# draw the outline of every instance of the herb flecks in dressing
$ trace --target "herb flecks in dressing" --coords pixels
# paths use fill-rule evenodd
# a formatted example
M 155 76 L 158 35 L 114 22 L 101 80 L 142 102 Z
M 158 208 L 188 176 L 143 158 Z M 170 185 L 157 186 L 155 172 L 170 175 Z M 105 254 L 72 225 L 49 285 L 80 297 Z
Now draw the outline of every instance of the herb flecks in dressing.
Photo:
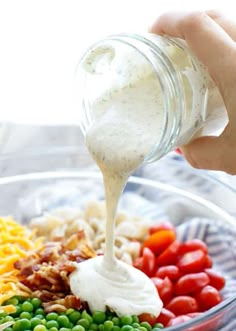
M 142 313 L 148 313 L 158 316 L 163 306 L 153 282 L 142 272 L 116 259 L 114 252 L 114 239 L 115 219 L 119 198 L 130 176 L 142 163 L 146 155 L 157 141 L 162 131 L 162 123 L 158 114 L 162 112 L 162 101 L 160 97 L 160 87 L 152 68 L 141 55 L 132 51 L 127 53 L 123 59 L 126 65 L 120 65 L 119 59 L 108 57 L 110 71 L 117 74 L 113 84 L 94 100 L 93 107 L 93 115 L 95 120 L 86 133 L 86 141 L 89 151 L 100 168 L 103 175 L 106 200 L 106 244 L 104 256 L 97 257 L 78 264 L 76 271 L 71 274 L 70 283 L 72 292 L 83 300 L 88 302 L 89 307 L 92 312 L 96 310 L 105 311 L 108 306 L 120 316 L 125 314 L 138 315 Z M 101 62 L 101 51 L 98 47 L 97 53 Z M 94 61 L 93 68 L 88 72 L 96 72 Z M 96 48 L 93 52 L 93 60 L 95 55 Z M 85 70 L 87 70 L 88 62 L 86 62 Z

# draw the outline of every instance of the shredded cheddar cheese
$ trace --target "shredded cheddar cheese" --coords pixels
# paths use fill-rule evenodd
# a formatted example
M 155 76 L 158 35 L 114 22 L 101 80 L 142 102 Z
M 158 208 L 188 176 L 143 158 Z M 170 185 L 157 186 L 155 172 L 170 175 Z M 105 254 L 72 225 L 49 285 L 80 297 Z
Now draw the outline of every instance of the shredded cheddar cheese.
M 15 295 L 29 296 L 30 290 L 19 282 L 18 276 L 19 272 L 14 266 L 15 262 L 22 258 L 26 257 L 28 253 L 37 250 L 42 247 L 42 242 L 41 238 L 35 239 L 35 231 L 31 231 L 25 227 L 19 224 L 9 217 L 4 218 L 0 218 L 0 306 L 5 301 Z M 4 310 L 11 311 L 12 308 L 10 304 L 9 306 L 4 306 Z

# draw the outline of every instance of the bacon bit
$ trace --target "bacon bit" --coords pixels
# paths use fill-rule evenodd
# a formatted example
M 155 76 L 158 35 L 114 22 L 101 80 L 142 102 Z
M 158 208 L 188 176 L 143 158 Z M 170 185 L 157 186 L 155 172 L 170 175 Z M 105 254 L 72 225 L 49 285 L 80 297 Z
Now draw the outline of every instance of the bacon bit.
M 61 312 L 65 311 L 70 308 L 78 309 L 78 311 L 81 307 L 81 302 L 79 298 L 73 295 L 68 295 L 64 298 L 60 299 L 43 303 L 43 307 L 44 307 L 46 313 L 53 312 L 51 311 Z
M 58 311 L 62 311 L 58 305 L 63 305 L 67 308 L 75 307 L 77 304 L 81 308 L 81 304 L 79 299 L 71 295 L 69 283 L 69 276 L 76 268 L 75 262 L 81 262 L 85 260 L 96 256 L 95 252 L 88 244 L 84 231 L 80 231 L 77 233 L 72 235 L 71 237 L 60 242 L 49 242 L 37 251 L 14 263 L 15 268 L 19 270 L 19 277 L 21 286 L 32 291 L 31 295 L 39 298 L 43 301 L 50 303 L 55 307 L 56 304 Z M 64 300 L 62 303 L 57 300 Z

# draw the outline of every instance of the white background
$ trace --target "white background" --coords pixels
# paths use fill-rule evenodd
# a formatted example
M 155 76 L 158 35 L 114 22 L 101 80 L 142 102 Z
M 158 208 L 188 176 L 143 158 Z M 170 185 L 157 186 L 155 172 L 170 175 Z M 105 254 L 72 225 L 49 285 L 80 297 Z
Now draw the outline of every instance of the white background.
M 107 35 L 118 32 L 134 32 L 145 31 L 157 16 L 167 10 L 196 9 L 205 9 L 214 8 L 223 10 L 234 17 L 234 2 L 227 0 L 223 1 L 197 0 L 176 1 L 164 0 L 84 0 L 80 1 L 70 0 L 27 0 L 0 0 L 0 121 L 5 120 L 28 123 L 76 123 L 78 110 L 76 106 L 74 91 L 74 74 L 76 65 L 81 55 L 91 43 Z

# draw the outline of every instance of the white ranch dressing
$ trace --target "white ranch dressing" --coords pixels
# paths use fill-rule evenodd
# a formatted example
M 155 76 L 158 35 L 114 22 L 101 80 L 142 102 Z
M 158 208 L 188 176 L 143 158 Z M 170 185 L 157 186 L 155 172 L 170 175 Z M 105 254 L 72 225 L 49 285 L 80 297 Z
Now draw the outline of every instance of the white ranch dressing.
M 76 270 L 70 275 L 70 285 L 72 293 L 87 301 L 92 312 L 96 310 L 105 311 L 108 306 L 120 316 L 125 314 L 138 315 L 142 313 L 148 313 L 158 316 L 163 305 L 152 281 L 142 272 L 116 259 L 114 252 L 114 233 L 116 212 L 119 198 L 130 176 L 141 164 L 147 154 L 153 146 L 162 132 L 162 122 L 161 118 L 162 102 L 159 83 L 151 67 L 139 54 L 132 52 L 126 54 L 125 65 L 120 66 L 115 56 L 113 49 L 106 49 L 112 55 L 106 54 L 107 63 L 102 62 L 97 73 L 100 74 L 102 68 L 108 68 L 112 71 L 119 72 L 120 79 L 114 80 L 106 91 L 95 99 L 93 106 L 93 115 L 96 119 L 86 133 L 86 141 L 89 151 L 100 168 L 103 175 L 106 200 L 106 243 L 105 254 L 78 264 Z M 91 54 L 93 61 L 93 66 L 89 67 L 89 57 L 84 64 L 85 71 L 91 69 L 91 74 L 96 75 L 96 52 Z M 99 61 L 101 57 L 101 53 L 98 47 L 97 52 Z

